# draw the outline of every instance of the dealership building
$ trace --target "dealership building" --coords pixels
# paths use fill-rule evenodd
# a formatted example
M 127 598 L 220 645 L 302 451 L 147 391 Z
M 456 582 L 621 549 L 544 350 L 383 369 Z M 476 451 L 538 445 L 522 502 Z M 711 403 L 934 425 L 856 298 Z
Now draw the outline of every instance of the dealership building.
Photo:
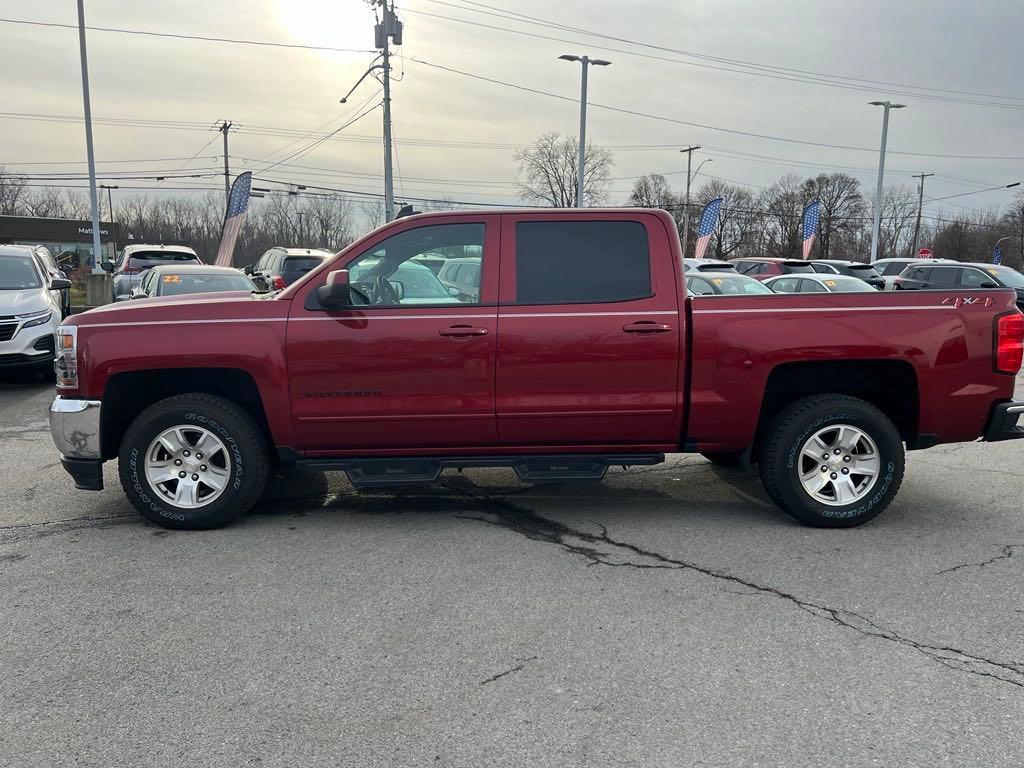
M 0 216 L 0 244 L 44 245 L 63 267 L 91 267 L 93 254 L 92 225 L 91 221 L 49 218 L 14 216 Z M 100 242 L 103 261 L 115 259 L 120 237 L 120 226 L 111 222 L 100 222 Z

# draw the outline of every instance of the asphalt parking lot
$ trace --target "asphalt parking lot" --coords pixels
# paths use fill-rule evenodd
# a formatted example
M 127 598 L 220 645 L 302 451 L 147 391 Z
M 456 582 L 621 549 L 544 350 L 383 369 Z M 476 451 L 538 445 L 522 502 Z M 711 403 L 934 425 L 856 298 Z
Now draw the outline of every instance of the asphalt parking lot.
M 75 492 L 50 443 L 45 413 L 50 387 L 6 377 L 0 385 L 0 766 L 1020 766 L 1024 758 L 1024 444 L 962 445 L 912 454 L 901 495 L 882 517 L 857 530 L 827 531 L 797 527 L 767 502 L 756 482 L 740 473 L 716 469 L 699 457 L 678 456 L 665 466 L 617 471 L 600 484 L 526 487 L 505 471 L 447 474 L 439 488 L 396 494 L 355 494 L 341 475 L 278 478 L 263 504 L 239 524 L 213 532 L 169 532 L 142 521 L 122 496 L 110 463 L 103 493 Z

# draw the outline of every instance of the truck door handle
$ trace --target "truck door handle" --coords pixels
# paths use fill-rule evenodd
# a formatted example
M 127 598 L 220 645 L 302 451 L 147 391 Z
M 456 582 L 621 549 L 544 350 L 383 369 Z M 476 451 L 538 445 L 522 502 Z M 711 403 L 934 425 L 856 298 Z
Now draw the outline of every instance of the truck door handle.
M 672 330 L 672 326 L 668 324 L 651 321 L 639 321 L 622 326 L 625 333 L 641 334 L 651 334 L 667 332 Z
M 488 328 L 476 327 L 468 325 L 454 325 L 439 331 L 440 335 L 445 337 L 460 338 L 465 338 L 477 336 L 484 336 L 488 334 Z

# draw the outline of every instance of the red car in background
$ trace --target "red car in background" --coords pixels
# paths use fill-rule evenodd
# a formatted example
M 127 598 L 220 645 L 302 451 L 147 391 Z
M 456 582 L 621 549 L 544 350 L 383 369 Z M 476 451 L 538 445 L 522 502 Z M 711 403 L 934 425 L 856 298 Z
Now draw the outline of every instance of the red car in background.
M 810 263 L 802 260 L 775 258 L 746 258 L 733 261 L 735 268 L 739 273 L 759 280 L 763 280 L 780 275 L 797 274 L 813 274 L 814 270 Z

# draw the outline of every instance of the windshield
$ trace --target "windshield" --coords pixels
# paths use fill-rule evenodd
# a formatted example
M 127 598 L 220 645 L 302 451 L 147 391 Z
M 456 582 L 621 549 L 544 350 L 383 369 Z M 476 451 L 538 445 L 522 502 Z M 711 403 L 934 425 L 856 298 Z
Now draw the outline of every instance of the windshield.
M 728 275 L 715 275 L 703 274 L 704 278 L 712 283 L 718 293 L 724 295 L 743 295 L 772 294 L 771 290 L 759 281 L 739 275 L 732 276 Z
M 875 289 L 868 284 L 857 278 L 849 277 L 836 276 L 823 281 L 830 292 L 875 292 Z
M 1 256 L 0 261 L 0 290 L 20 290 L 38 288 L 42 287 L 39 273 L 33 263 L 33 256 Z
M 1024 289 L 1024 275 L 1009 267 L 989 267 L 985 269 L 1006 286 L 1019 289 Z
M 225 291 L 252 291 L 256 288 L 246 275 L 238 274 L 197 274 L 164 274 L 160 276 L 160 283 L 157 293 L 162 296 Z

